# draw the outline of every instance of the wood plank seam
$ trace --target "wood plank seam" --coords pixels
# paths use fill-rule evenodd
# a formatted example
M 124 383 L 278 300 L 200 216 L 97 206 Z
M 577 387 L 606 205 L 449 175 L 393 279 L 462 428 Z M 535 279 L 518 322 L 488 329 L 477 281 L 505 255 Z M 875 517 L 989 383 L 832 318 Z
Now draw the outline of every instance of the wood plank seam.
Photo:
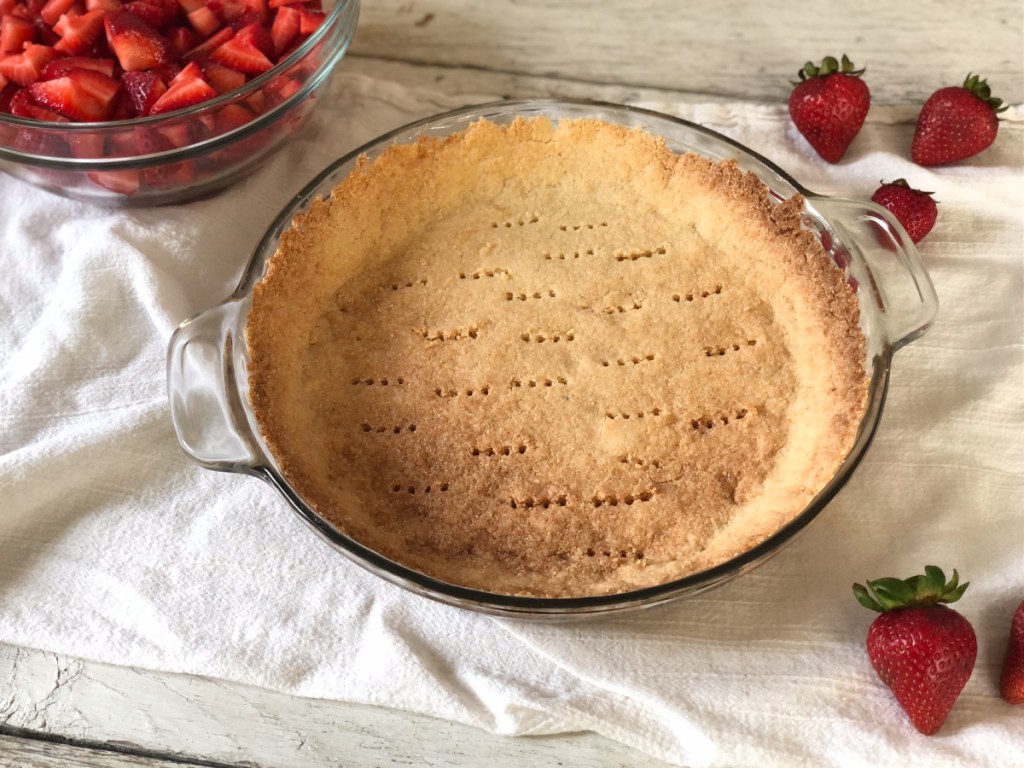
M 0 724 L 0 735 L 23 740 L 57 744 L 87 750 L 146 759 L 157 760 L 176 765 L 197 766 L 204 768 L 259 768 L 259 764 L 248 761 L 237 763 L 225 763 L 177 753 L 171 753 L 147 749 L 134 745 L 111 742 L 97 742 L 86 739 L 66 737 L 56 734 L 37 731 Z

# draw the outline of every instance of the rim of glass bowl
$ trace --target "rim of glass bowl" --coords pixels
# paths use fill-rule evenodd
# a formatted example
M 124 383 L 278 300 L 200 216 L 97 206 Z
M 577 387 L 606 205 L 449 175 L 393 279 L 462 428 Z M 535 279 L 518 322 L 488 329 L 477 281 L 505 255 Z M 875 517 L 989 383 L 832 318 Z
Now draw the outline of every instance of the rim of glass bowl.
M 386 580 L 402 586 L 422 596 L 486 614 L 526 618 L 571 619 L 651 607 L 705 591 L 741 575 L 782 551 L 821 514 L 852 476 L 866 454 L 879 427 L 886 398 L 892 357 L 898 346 L 887 340 L 873 360 L 864 361 L 872 367 L 868 381 L 868 395 L 855 443 L 828 483 L 788 522 L 758 544 L 710 568 L 662 583 L 615 594 L 555 598 L 505 594 L 466 587 L 440 580 L 380 555 L 328 523 L 325 518 L 312 509 L 284 478 L 251 417 L 245 398 L 243 407 L 264 460 L 246 471 L 269 482 L 304 520 L 330 544 Z M 734 149 L 810 201 L 829 197 L 810 191 L 774 162 L 730 137 L 686 119 L 640 107 L 584 99 L 556 98 L 500 101 L 467 106 L 414 121 L 379 136 L 331 163 L 304 186 L 276 217 L 258 243 L 230 300 L 247 301 L 278 241 L 295 216 L 316 200 L 328 196 L 336 174 L 360 155 L 421 134 L 426 129 L 449 121 L 501 117 L 511 114 L 547 114 L 551 110 L 606 110 L 671 123 L 709 139 L 723 147 Z M 772 184 L 762 176 L 762 181 L 774 191 Z M 581 116 L 569 113 L 555 118 Z
M 19 117 L 5 112 L 0 114 L 0 122 L 24 128 L 52 130 L 68 134 L 131 129 L 186 119 L 234 102 L 257 91 L 305 58 L 334 28 L 336 23 L 351 9 L 356 10 L 350 26 L 354 30 L 358 16 L 360 0 L 337 0 L 320 25 L 298 48 L 268 71 L 251 80 L 241 87 L 191 106 L 158 115 L 114 121 L 56 123 Z M 319 83 L 349 45 L 352 35 L 348 33 L 336 52 L 324 60 L 315 74 L 304 81 L 303 88 L 287 99 L 238 128 L 196 143 L 158 153 L 113 158 L 105 157 L 90 158 L 52 157 L 20 152 L 0 144 L 0 159 L 7 158 L 40 166 L 61 167 L 90 166 L 128 168 L 147 165 L 155 159 L 163 160 L 198 148 L 207 149 L 228 138 L 232 140 L 248 133 L 247 129 L 256 124 L 263 128 L 264 118 L 276 115 L 282 108 L 292 105 L 297 97 L 304 96 Z

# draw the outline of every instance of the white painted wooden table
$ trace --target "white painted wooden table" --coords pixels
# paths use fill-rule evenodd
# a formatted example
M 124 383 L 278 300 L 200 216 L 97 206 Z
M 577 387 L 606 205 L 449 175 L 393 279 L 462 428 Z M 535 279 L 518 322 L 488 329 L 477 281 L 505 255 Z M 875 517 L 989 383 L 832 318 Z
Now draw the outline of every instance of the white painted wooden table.
M 389 78 L 410 86 L 429 86 L 450 95 L 490 93 L 511 97 L 568 96 L 618 101 L 645 100 L 783 102 L 803 61 L 845 52 L 870 69 L 874 104 L 917 106 L 938 86 L 959 83 L 968 72 L 982 73 L 1005 102 L 1024 103 L 1024 8 L 1019 0 L 996 0 L 975 5 L 922 0 L 916 3 L 864 0 L 858 3 L 777 4 L 738 0 L 620 0 L 602 5 L 585 0 L 365 0 L 355 43 L 342 65 L 348 71 Z M 301 699 L 235 684 L 88 662 L 48 652 L 0 645 L 0 766 L 123 767 L 168 768 L 175 765 L 280 767 L 421 765 L 448 766 L 652 766 L 652 759 L 592 734 L 510 739 L 407 713 L 341 703 Z

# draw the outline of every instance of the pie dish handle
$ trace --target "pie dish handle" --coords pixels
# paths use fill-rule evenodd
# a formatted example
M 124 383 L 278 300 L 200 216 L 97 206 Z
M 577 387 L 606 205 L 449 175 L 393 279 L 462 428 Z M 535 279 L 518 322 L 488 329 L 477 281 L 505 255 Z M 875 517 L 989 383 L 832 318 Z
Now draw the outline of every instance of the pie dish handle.
M 848 270 L 858 289 L 869 291 L 874 300 L 881 329 L 892 350 L 898 349 L 923 335 L 933 323 L 938 310 L 937 294 L 916 247 L 902 226 L 889 211 L 876 204 L 859 200 L 840 198 L 816 198 L 812 205 L 841 235 L 831 249 L 838 264 Z M 840 243 L 847 243 L 856 247 L 863 261 L 853 260 Z
M 167 364 L 168 390 L 172 420 L 177 437 L 185 453 L 198 464 L 213 470 L 252 473 L 263 463 L 264 457 L 249 428 L 237 382 L 246 375 L 236 376 L 236 367 L 245 365 L 240 355 L 245 343 L 238 344 L 237 333 L 238 320 L 242 309 L 240 300 L 232 300 L 212 308 L 182 323 L 174 333 L 169 343 Z

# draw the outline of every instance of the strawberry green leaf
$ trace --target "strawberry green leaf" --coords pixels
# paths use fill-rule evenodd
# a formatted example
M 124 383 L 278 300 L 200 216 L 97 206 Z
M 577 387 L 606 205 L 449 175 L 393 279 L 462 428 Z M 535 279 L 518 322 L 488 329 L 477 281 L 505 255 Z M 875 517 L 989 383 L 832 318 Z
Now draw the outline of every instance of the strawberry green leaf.
M 969 73 L 964 82 L 962 87 L 969 91 L 979 99 L 987 104 L 997 113 L 1007 110 L 1009 105 L 1003 103 L 1001 99 L 992 97 L 990 88 L 986 80 L 977 75 Z
M 854 583 L 852 587 L 855 597 L 861 605 L 873 611 L 881 613 L 884 612 L 884 608 L 875 600 L 864 586 L 858 583 Z
M 866 588 L 858 584 L 854 584 L 854 594 L 860 603 L 871 610 L 887 612 L 907 607 L 957 602 L 964 593 L 969 583 L 959 584 L 959 574 L 955 569 L 948 583 L 941 568 L 928 564 L 923 573 L 902 580 L 897 578 L 887 577 L 874 580 L 868 580 Z

